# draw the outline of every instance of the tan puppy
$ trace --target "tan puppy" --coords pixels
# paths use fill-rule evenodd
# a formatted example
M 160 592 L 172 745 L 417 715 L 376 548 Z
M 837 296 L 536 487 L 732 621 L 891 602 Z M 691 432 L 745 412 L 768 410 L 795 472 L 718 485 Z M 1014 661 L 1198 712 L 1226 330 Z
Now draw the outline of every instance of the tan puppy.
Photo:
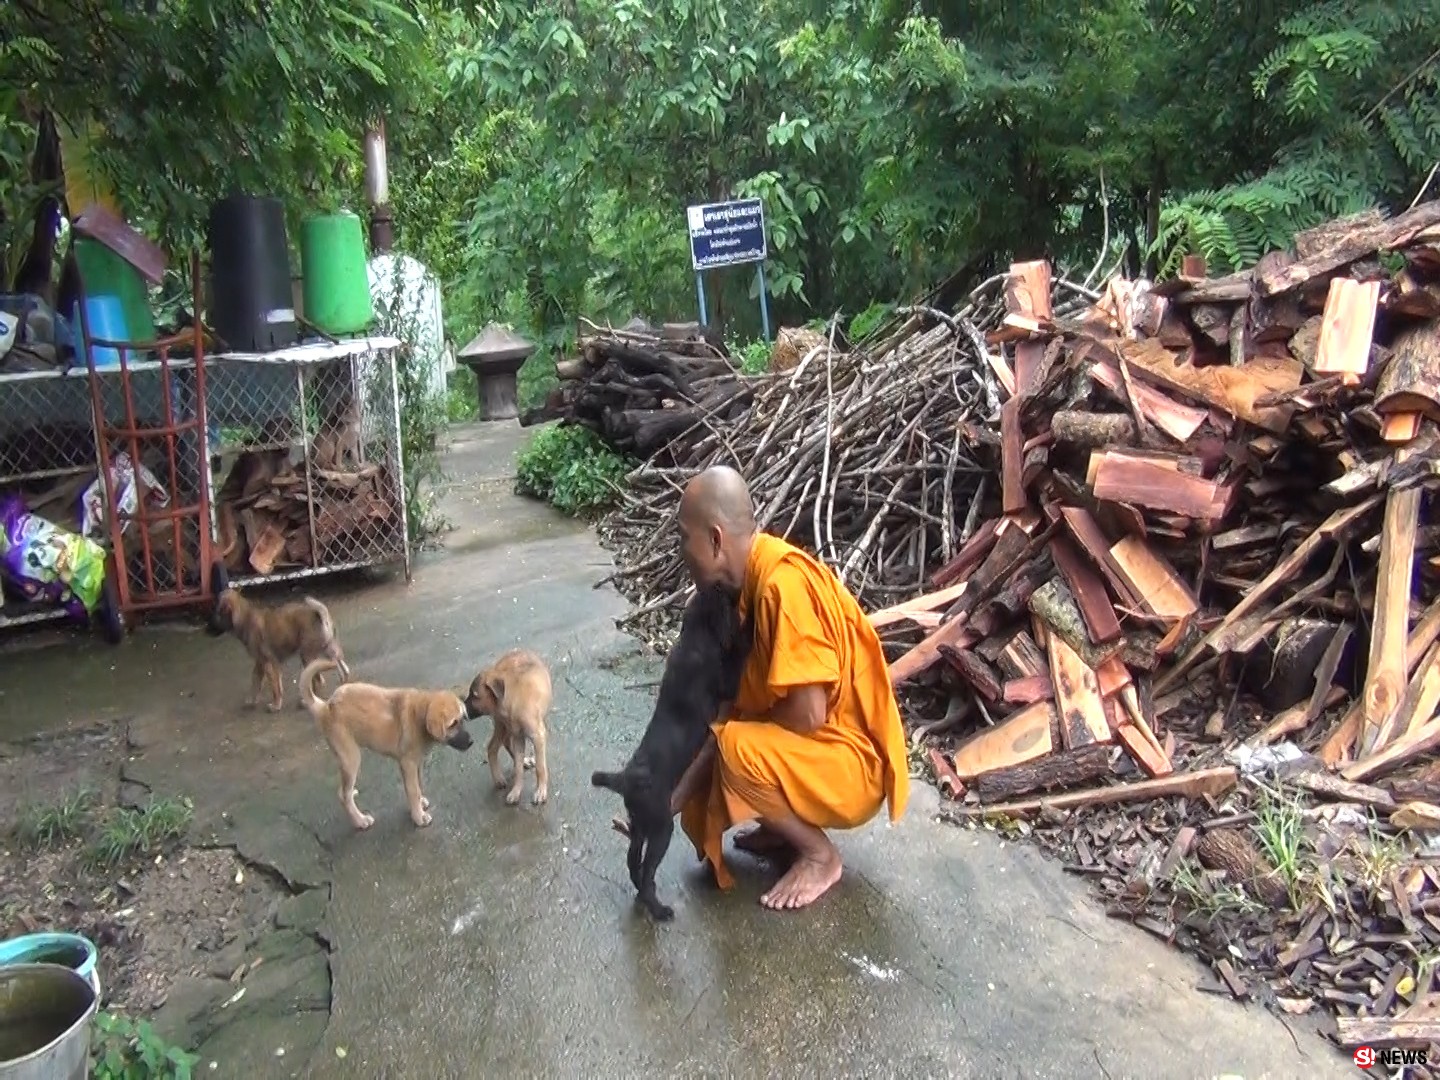
M 520 802 L 525 766 L 525 745 L 527 737 L 534 748 L 537 781 L 531 802 L 536 805 L 546 803 L 548 796 L 547 731 L 546 720 L 552 698 L 552 686 L 548 669 L 541 658 L 530 650 L 516 649 L 505 653 L 494 664 L 477 675 L 471 685 L 465 704 L 472 718 L 487 714 L 494 718 L 494 730 L 487 746 L 487 759 L 496 787 L 510 786 L 504 801 L 513 806 Z M 513 778 L 507 781 L 501 768 L 500 751 L 504 746 L 513 762 Z
M 431 824 L 430 803 L 422 794 L 421 769 L 428 750 L 441 742 L 463 752 L 473 744 L 465 725 L 466 707 L 455 693 L 411 688 L 387 688 L 365 683 L 342 684 L 324 702 L 315 695 L 314 682 L 320 672 L 337 667 L 336 661 L 324 657 L 307 664 L 299 678 L 302 703 L 316 721 L 338 762 L 340 773 L 340 800 L 355 828 L 363 830 L 372 826 L 374 818 L 358 809 L 354 797 L 363 748 L 389 757 L 398 763 L 412 822 L 419 828 Z
M 298 654 L 303 666 L 321 657 L 332 659 L 344 682 L 351 676 L 328 609 L 322 602 L 311 597 L 269 608 L 252 603 L 234 589 L 226 588 L 218 597 L 209 626 L 211 634 L 233 633 L 244 645 L 254 662 L 251 693 L 246 705 L 258 705 L 262 684 L 268 681 L 273 699 L 268 707 L 272 712 L 281 710 L 284 695 L 282 673 L 283 662 Z

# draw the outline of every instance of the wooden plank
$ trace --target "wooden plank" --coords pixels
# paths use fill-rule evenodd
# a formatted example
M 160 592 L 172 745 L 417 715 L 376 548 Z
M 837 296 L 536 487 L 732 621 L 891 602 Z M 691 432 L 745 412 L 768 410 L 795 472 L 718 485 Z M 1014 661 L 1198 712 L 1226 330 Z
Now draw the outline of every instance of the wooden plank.
M 1056 718 L 1054 707 L 1047 702 L 1038 702 L 1016 713 L 994 727 L 983 731 L 957 749 L 953 762 L 956 774 L 965 782 L 994 769 L 1006 768 L 1044 756 L 1052 750 L 1051 723 Z
M 1130 671 L 1119 655 L 1111 658 L 1094 670 L 1099 684 L 1102 696 L 1109 698 L 1133 683 Z
M 1395 731 L 1401 734 L 1412 733 L 1435 716 L 1440 703 L 1440 643 L 1433 645 L 1416 669 L 1396 714 Z
M 1169 511 L 1202 521 L 1219 520 L 1228 508 L 1221 503 L 1219 513 L 1215 512 L 1221 497 L 1219 486 L 1213 481 L 1185 473 L 1158 463 L 1110 453 L 1099 453 L 1093 488 L 1096 498 L 1139 506 L 1155 510 Z
M 1178 442 L 1187 442 L 1204 423 L 1208 416 L 1207 411 L 1177 402 L 1160 391 L 1144 383 L 1134 383 L 1132 400 L 1150 422 Z M 1117 364 L 1100 361 L 1093 364 L 1089 370 L 1093 380 L 1103 386 L 1118 398 L 1126 397 L 1124 380 Z
M 1015 325 L 1027 329 L 1040 329 L 1036 324 L 1053 321 L 1052 294 L 1052 271 L 1048 261 L 1037 260 L 1026 262 L 1011 263 L 1006 281 L 1005 299 L 1008 315 L 1020 317 L 1013 323 L 1007 319 L 1007 325 Z
M 872 626 L 878 629 L 895 623 L 910 620 L 916 615 L 940 610 L 948 607 L 963 594 L 968 586 L 969 582 L 961 582 L 923 595 L 905 603 L 878 610 L 867 615 L 868 620 Z
M 1396 799 L 1382 788 L 1350 782 L 1318 770 L 1312 770 L 1293 774 L 1288 781 L 1307 791 L 1339 800 L 1369 806 L 1383 813 L 1389 813 L 1399 808 Z
M 1062 639 L 1059 634 L 1049 634 L 1048 651 L 1052 684 L 1055 690 L 1056 704 L 1060 717 L 1062 739 L 1067 749 L 1076 749 L 1085 745 L 1110 741 L 1111 737 L 1097 676 Z
M 1001 697 L 1006 704 L 1027 705 L 1040 701 L 1052 700 L 1054 696 L 1053 685 L 1048 675 L 1042 674 L 1005 681 L 1002 687 Z
M 1105 583 L 1093 566 L 1082 557 L 1068 539 L 1058 535 L 1051 540 L 1050 549 L 1053 559 L 1077 603 L 1091 640 L 1100 645 L 1117 640 L 1122 632 L 1119 622 L 1106 590 Z
M 963 817 L 979 817 L 1030 814 L 1047 807 L 1058 810 L 1090 806 L 1143 802 L 1165 797 L 1200 798 L 1206 796 L 1217 798 L 1235 786 L 1238 773 L 1233 767 L 1220 767 L 1173 775 L 1162 779 L 1141 781 L 986 807 L 956 808 L 951 812 Z
M 1188 588 L 1166 561 L 1159 557 L 1139 537 L 1126 537 L 1111 547 L 1110 554 L 1133 591 L 1151 613 L 1166 619 L 1181 619 L 1194 613 L 1198 608 L 1198 604 Z
M 1406 685 L 1408 621 L 1421 490 L 1417 488 L 1404 491 L 1391 490 L 1387 493 L 1366 678 L 1362 696 L 1365 724 L 1360 745 L 1363 756 L 1383 748 L 1393 734 L 1395 717 Z
M 1317 755 L 1324 764 L 1333 768 L 1348 756 L 1363 725 L 1363 701 L 1356 701 L 1322 745 Z M 1430 606 L 1411 632 L 1406 644 L 1407 664 L 1407 678 L 1412 678 L 1418 662 L 1440 638 L 1440 599 Z
M 932 575 L 932 586 L 940 588 L 966 577 L 982 563 L 994 545 L 1002 518 L 997 518 L 986 522 L 963 545 L 955 556 Z
M 1015 350 L 1014 370 L 1017 395 L 1026 395 L 1035 389 L 1040 378 L 1045 350 L 1044 342 L 1027 340 L 1016 343 Z
M 1331 280 L 1312 369 L 1316 374 L 1340 374 L 1357 384 L 1368 369 L 1380 288 L 1380 281 L 1360 281 L 1350 278 L 1337 277 Z
M 1361 781 L 1380 776 L 1435 748 L 1440 745 L 1440 719 L 1434 719 L 1409 733 L 1401 736 L 1375 754 L 1363 757 L 1341 770 L 1341 774 L 1346 780 Z
M 1415 439 L 1419 434 L 1422 417 L 1419 412 L 1397 412 L 1383 415 L 1381 427 L 1381 438 L 1386 442 L 1392 444 L 1401 444 L 1408 443 Z
M 1119 343 L 1119 353 L 1143 377 L 1168 389 L 1179 392 L 1277 434 L 1285 433 L 1293 412 L 1292 406 L 1257 407 L 1254 401 L 1266 393 L 1293 390 L 1302 383 L 1304 367 L 1292 359 L 1258 358 L 1238 367 L 1221 365 L 1200 368 L 1183 362 L 1157 342 L 1147 341 Z
M 1005 514 L 1017 514 L 1026 509 L 1028 502 L 1022 479 L 1023 459 L 1024 455 L 1020 412 L 1023 399 L 1012 397 L 1001 408 L 1002 505 Z
M 1215 640 L 1228 633 L 1234 624 L 1247 617 L 1269 599 L 1270 595 L 1303 566 L 1323 542 L 1343 536 L 1359 520 L 1379 504 L 1379 495 L 1368 498 L 1355 506 L 1335 511 L 1288 555 L 1257 585 L 1244 596 L 1210 632 L 1157 682 L 1154 688 L 1155 694 L 1164 694 L 1181 680 L 1189 669 L 1205 652 Z
M 1145 716 L 1134 686 L 1122 690 L 1111 704 L 1111 719 L 1117 734 L 1143 770 L 1153 777 L 1163 777 L 1173 772 L 1173 766 L 1168 753 L 1155 736 L 1152 725 Z M 1135 736 L 1128 735 L 1126 729 L 1134 730 Z
M 1340 1016 L 1336 1018 L 1337 1039 L 1345 1047 L 1368 1046 L 1372 1048 L 1424 1048 L 1433 1043 L 1440 1043 L 1440 1018 L 1365 1018 Z
M 1130 588 L 1110 554 L 1110 541 L 1092 515 L 1081 507 L 1066 506 L 1061 509 L 1062 520 L 1066 528 L 1079 546 L 1106 579 L 1117 598 L 1131 606 L 1139 606 L 1140 600 Z

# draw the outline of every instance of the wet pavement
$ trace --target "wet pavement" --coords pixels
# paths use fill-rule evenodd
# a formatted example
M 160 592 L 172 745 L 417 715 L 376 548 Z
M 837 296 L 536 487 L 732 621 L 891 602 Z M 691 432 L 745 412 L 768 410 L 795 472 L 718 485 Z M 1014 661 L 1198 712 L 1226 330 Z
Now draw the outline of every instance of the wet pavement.
M 411 585 L 399 577 L 311 585 L 330 604 L 357 679 L 461 689 L 485 662 L 517 643 L 536 649 L 552 664 L 551 802 L 510 808 L 491 786 L 483 756 L 486 720 L 471 751 L 435 750 L 424 773 L 435 822 L 424 830 L 410 824 L 394 764 L 367 754 L 356 801 L 377 820 L 367 833 L 352 831 L 337 800 L 335 764 L 305 713 L 242 711 L 249 665 L 239 645 L 179 622 L 141 630 L 119 648 L 36 633 L 0 644 L 0 739 L 101 718 L 128 721 L 134 752 L 125 776 L 139 785 L 195 799 L 198 834 L 231 844 L 293 895 L 281 925 L 255 948 L 274 958 L 246 980 L 260 985 L 229 1013 L 216 1008 L 235 988 L 212 978 L 177 989 L 164 1021 L 202 1041 L 201 1075 L 259 1077 L 687 1076 L 1284 1077 L 1347 1075 L 1343 1060 L 1298 1017 L 1290 1022 L 1196 989 L 1213 982 L 1201 966 L 1129 926 L 1109 920 L 1085 888 L 1031 848 L 936 822 L 934 790 L 916 783 L 906 819 L 839 836 L 847 870 L 840 885 L 810 911 L 766 912 L 755 901 L 775 875 L 766 864 L 738 855 L 736 890 L 718 894 L 679 838 L 658 876 L 663 898 L 677 907 L 675 922 L 656 928 L 635 909 L 624 865 L 625 841 L 608 827 L 620 800 L 587 784 L 592 768 L 621 765 L 646 722 L 659 666 L 612 626 L 625 602 L 598 583 L 610 566 L 588 529 L 510 493 L 519 428 L 496 425 L 458 428 L 451 454 L 446 551 L 421 556 Z

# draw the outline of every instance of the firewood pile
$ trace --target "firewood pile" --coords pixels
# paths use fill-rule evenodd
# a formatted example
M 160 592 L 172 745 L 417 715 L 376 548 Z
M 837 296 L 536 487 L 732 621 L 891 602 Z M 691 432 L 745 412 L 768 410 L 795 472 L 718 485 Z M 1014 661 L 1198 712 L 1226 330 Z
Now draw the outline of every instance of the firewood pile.
M 1293 1012 L 1318 999 L 1336 1012 L 1336 1037 L 1345 1045 L 1428 1045 L 1440 1061 L 1440 1017 L 1431 1011 L 1432 971 L 1413 960 L 1440 942 L 1440 875 L 1421 862 L 1440 826 L 1440 772 L 1429 758 L 1440 740 L 1440 532 L 1432 523 L 1440 456 L 1440 203 L 1428 203 L 1388 221 L 1373 215 L 1327 224 L 1244 273 L 1211 280 L 1193 258 L 1178 280 L 1156 287 L 1116 280 L 1080 319 L 1053 313 L 1046 265 L 1012 266 L 1005 326 L 986 336 L 1005 366 L 999 425 L 964 429 L 970 453 L 998 466 L 1000 503 L 928 582 L 926 594 L 871 614 L 891 644 L 891 675 L 912 709 L 928 715 L 915 732 L 958 821 L 1028 820 L 1080 873 L 1098 875 L 1116 913 L 1209 953 L 1229 992 L 1260 995 Z M 1226 919 L 1195 922 L 1197 909 L 1219 897 Z M 1165 798 L 1165 802 L 1111 814 L 1068 813 Z M 1262 981 L 1251 988 L 1239 968 L 1248 964 Z
M 731 422 L 750 405 L 750 389 L 722 346 L 703 335 L 699 327 L 689 324 L 667 325 L 657 332 L 639 322 L 617 329 L 589 326 L 592 332 L 580 340 L 578 355 L 555 365 L 560 381 L 543 406 L 521 418 L 525 425 L 558 418 L 591 429 L 618 452 L 646 459 L 663 449 L 683 447 L 686 435 L 698 425 Z
M 236 460 L 216 498 L 217 556 L 232 573 L 269 575 L 274 572 L 335 562 L 358 561 L 372 554 L 399 525 L 399 511 L 387 494 L 392 489 L 381 464 L 368 463 L 349 470 L 323 468 L 311 463 L 307 483 L 305 462 L 291 463 L 289 449 L 246 451 Z

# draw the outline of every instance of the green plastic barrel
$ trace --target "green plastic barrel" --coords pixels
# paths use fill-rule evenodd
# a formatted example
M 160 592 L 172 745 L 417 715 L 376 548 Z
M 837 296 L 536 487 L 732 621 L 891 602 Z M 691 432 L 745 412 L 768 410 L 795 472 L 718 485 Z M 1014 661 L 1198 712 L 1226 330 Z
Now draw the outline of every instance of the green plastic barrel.
M 370 325 L 374 315 L 367 271 L 366 254 L 360 217 L 351 212 L 311 216 L 303 222 L 300 231 L 300 246 L 304 319 L 330 334 L 344 334 L 362 331 Z
M 114 296 L 120 301 L 130 340 L 136 342 L 155 341 L 156 333 L 145 281 L 137 269 L 110 248 L 95 239 L 77 236 L 74 241 L 74 252 L 85 294 L 90 297 Z

